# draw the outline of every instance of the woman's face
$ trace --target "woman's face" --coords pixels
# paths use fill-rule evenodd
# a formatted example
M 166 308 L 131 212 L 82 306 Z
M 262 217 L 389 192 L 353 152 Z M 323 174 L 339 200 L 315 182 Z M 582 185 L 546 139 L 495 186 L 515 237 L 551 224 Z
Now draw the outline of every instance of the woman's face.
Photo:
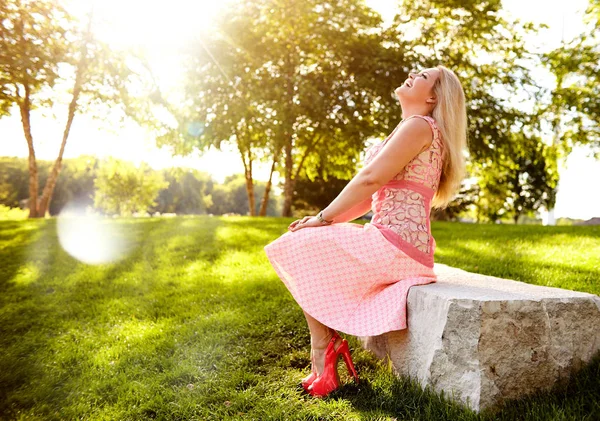
M 400 87 L 396 88 L 395 93 L 401 102 L 406 102 L 435 105 L 435 101 L 431 98 L 435 96 L 433 92 L 433 87 L 435 83 L 440 76 L 440 70 L 436 68 L 429 68 L 417 73 L 411 72 L 405 82 Z

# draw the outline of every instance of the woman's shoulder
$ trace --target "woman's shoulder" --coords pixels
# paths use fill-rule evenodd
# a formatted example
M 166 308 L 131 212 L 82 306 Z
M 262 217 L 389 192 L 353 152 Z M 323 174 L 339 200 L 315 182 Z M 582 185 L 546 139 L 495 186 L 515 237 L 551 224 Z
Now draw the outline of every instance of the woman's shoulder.
M 437 123 L 437 122 L 432 116 L 428 115 L 414 115 L 409 117 L 410 118 L 416 117 L 425 120 L 429 125 L 432 131 L 433 135 L 433 141 L 437 140 L 441 142 L 441 132 Z

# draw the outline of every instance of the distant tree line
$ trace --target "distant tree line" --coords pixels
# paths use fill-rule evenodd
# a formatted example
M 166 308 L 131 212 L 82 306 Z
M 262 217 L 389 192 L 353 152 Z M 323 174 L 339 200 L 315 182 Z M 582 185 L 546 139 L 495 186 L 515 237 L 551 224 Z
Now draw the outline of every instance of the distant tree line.
M 49 215 L 56 216 L 69 203 L 91 208 L 107 215 L 130 215 L 137 212 L 188 214 L 208 214 L 221 215 L 226 213 L 249 214 L 245 183 L 243 174 L 228 176 L 221 185 L 207 173 L 193 169 L 176 167 L 160 170 L 154 170 L 144 163 L 137 167 L 131 162 L 112 158 L 100 159 L 94 156 L 81 156 L 76 158 L 64 159 L 61 174 L 58 178 L 52 200 L 49 205 Z M 29 183 L 28 162 L 27 158 L 7 157 L 0 157 L 0 204 L 12 208 L 29 208 Z M 39 179 L 42 183 L 46 182 L 52 167 L 53 161 L 38 160 Z M 274 216 L 281 211 L 276 197 L 272 197 L 267 206 L 267 215 Z M 254 191 L 258 197 L 264 193 L 265 183 L 258 182 Z

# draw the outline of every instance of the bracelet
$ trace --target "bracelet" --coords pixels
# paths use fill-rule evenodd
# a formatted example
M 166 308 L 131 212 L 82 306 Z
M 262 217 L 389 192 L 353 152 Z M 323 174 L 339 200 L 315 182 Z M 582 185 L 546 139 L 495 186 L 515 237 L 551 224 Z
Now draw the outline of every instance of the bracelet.
M 316 216 L 322 223 L 331 224 L 333 223 L 333 220 L 329 221 L 326 221 L 322 216 L 322 214 L 323 210 L 321 210 Z

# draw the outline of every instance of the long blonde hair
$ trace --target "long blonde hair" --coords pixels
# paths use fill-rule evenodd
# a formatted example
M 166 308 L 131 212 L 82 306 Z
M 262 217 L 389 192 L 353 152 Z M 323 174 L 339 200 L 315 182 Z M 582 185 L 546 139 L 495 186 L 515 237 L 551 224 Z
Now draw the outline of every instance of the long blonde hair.
M 433 88 L 438 101 L 432 113 L 441 133 L 444 146 L 442 172 L 439 186 L 431 202 L 432 207 L 441 209 L 446 208 L 453 199 L 456 192 L 460 189 L 461 183 L 466 175 L 466 160 L 463 152 L 467 147 L 467 118 L 464 92 L 459 79 L 454 72 L 441 65 L 435 67 L 440 70 L 440 75 Z

